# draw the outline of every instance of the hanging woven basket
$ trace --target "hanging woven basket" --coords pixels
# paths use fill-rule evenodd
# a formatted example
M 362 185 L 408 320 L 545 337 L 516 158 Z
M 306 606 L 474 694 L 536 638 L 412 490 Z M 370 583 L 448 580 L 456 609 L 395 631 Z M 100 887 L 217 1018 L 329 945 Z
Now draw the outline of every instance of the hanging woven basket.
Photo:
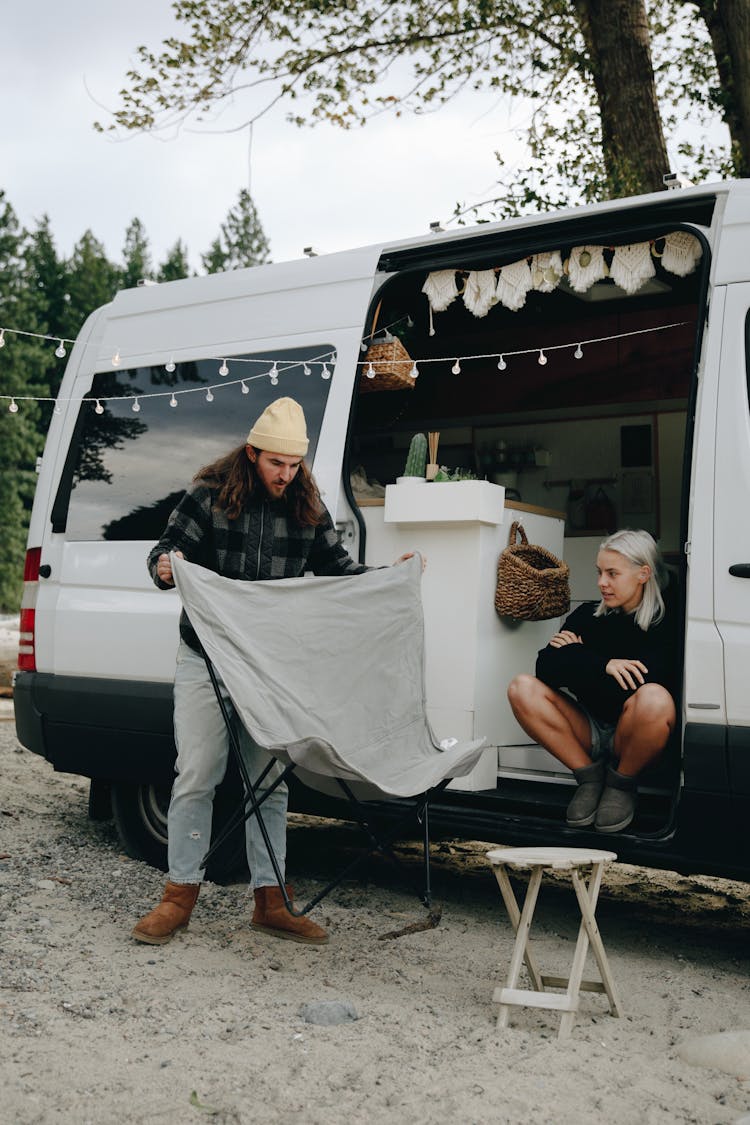
M 382 303 L 380 301 L 376 310 L 371 331 L 371 342 L 363 359 L 360 364 L 360 375 L 359 388 L 361 394 L 380 391 L 413 390 L 415 382 L 411 375 L 413 362 L 402 342 L 386 331 L 382 340 L 373 339 Z
M 568 612 L 570 604 L 569 575 L 569 566 L 544 547 L 529 544 L 526 534 L 519 521 L 514 521 L 510 529 L 509 544 L 501 553 L 498 562 L 495 607 L 497 614 L 523 620 L 545 620 L 558 617 Z M 516 542 L 520 534 L 521 543 Z

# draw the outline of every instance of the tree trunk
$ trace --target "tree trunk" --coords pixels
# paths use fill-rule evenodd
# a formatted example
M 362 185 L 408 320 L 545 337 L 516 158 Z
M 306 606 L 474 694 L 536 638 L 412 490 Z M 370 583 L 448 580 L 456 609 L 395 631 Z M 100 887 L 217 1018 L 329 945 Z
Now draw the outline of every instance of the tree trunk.
M 648 25 L 644 0 L 572 0 L 587 49 L 601 116 L 602 143 L 609 195 L 613 198 L 664 189 L 663 176 L 670 169 L 656 93 Z
M 730 131 L 733 160 L 736 176 L 750 177 L 750 0 L 694 0 L 706 24 L 710 35 L 720 80 L 721 92 L 718 98 L 724 119 Z

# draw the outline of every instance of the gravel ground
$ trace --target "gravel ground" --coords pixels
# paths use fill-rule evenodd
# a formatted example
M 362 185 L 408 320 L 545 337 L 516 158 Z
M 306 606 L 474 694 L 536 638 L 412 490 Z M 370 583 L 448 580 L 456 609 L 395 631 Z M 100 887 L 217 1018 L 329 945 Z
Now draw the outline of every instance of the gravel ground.
M 162 874 L 123 855 L 111 824 L 87 820 L 87 782 L 53 772 L 47 764 L 19 747 L 8 719 L 0 722 L 0 1121 L 20 1125 L 35 1123 L 181 1125 L 206 1119 L 219 1123 L 478 1123 L 657 1125 L 750 1122 L 750 1053 L 732 1062 L 726 1052 L 713 1068 L 689 1066 L 679 1055 L 682 1045 L 708 1033 L 735 1033 L 750 1028 L 748 968 L 749 885 L 719 879 L 689 878 L 616 864 L 606 874 L 597 916 L 624 1005 L 623 1019 L 612 1019 L 601 996 L 585 994 L 571 1039 L 558 1042 L 554 1013 L 518 1010 L 509 1029 L 497 1031 L 492 993 L 506 974 L 513 938 L 480 842 L 443 842 L 435 848 L 435 886 L 444 910 L 439 927 L 383 942 L 382 934 L 421 918 L 419 904 L 399 890 L 386 866 L 373 865 L 366 881 L 345 884 L 314 915 L 331 930 L 331 946 L 316 950 L 256 934 L 248 928 L 248 886 L 204 886 L 189 929 L 164 948 L 137 945 L 128 936 L 133 923 L 160 896 Z M 290 872 L 300 895 L 310 893 L 353 845 L 349 828 L 297 818 L 290 828 Z M 544 888 L 534 924 L 538 959 L 551 971 L 565 972 L 572 956 L 577 921 L 568 884 Z M 331 1027 L 304 1022 L 302 1006 L 327 1000 L 352 1005 L 360 1019 Z M 407 863 L 416 862 L 413 848 L 403 848 Z

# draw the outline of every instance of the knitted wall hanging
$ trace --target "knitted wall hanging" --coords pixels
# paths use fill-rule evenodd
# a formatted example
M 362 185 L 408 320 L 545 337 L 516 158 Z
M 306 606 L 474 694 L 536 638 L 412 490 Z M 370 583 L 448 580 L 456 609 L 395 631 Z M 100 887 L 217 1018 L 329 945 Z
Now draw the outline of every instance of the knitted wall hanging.
M 568 272 L 571 288 L 577 292 L 585 292 L 596 282 L 606 277 L 608 272 L 606 263 L 604 259 L 602 246 L 588 245 L 573 248 L 568 261 Z
M 638 291 L 646 281 L 655 276 L 656 272 L 651 253 L 650 242 L 643 242 L 636 244 L 619 246 L 615 248 L 609 272 L 612 280 L 627 293 L 631 295 Z
M 517 311 L 522 308 L 525 303 L 527 294 L 532 287 L 532 275 L 528 260 L 524 258 L 520 261 L 504 266 L 500 269 L 497 281 L 497 301 L 512 311 Z

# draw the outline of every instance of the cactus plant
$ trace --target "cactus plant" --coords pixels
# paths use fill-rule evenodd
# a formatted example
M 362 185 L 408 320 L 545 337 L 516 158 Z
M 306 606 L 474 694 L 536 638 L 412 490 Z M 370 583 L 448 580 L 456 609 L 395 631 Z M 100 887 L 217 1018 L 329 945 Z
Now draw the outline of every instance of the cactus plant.
M 418 433 L 413 435 L 409 448 L 403 476 L 420 477 L 424 479 L 427 459 L 427 439 L 423 433 Z

